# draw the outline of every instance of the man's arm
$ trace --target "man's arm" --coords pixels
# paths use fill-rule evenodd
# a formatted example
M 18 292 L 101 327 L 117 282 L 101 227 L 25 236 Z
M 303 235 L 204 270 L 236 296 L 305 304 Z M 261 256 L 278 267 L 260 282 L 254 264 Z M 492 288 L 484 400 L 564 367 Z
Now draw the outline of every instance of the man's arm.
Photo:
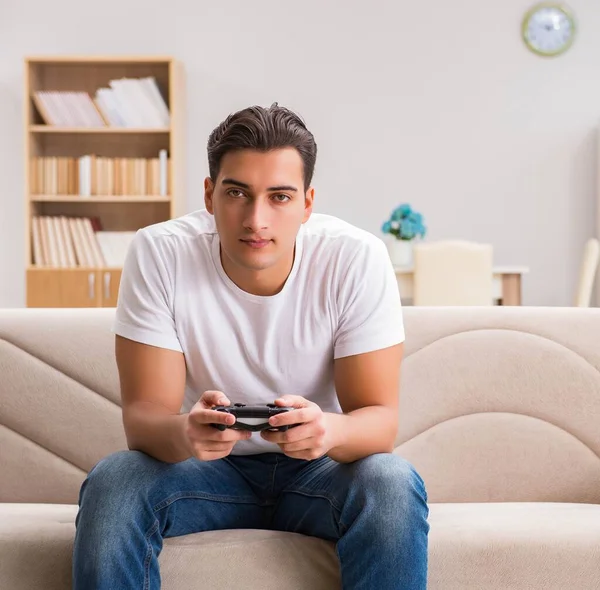
M 199 400 L 188 413 L 179 414 L 185 392 L 186 368 L 183 352 L 146 345 L 117 335 L 116 340 L 116 357 L 120 377 L 124 426 L 129 448 L 141 451 L 162 461 L 173 463 L 185 460 L 193 456 L 202 461 L 215 460 L 229 455 L 236 441 L 249 438 L 252 433 L 241 430 L 227 429 L 221 431 L 212 427 L 214 423 L 232 425 L 235 421 L 234 416 L 212 410 L 215 405 L 229 405 L 230 401 L 223 392 L 210 390 L 203 392 Z
M 129 449 L 142 451 L 160 460 L 167 462 L 177 462 L 190 458 L 191 452 L 185 432 L 186 414 L 179 414 L 184 396 L 186 372 L 184 356 L 181 352 L 152 346 L 133 341 L 117 335 L 115 345 L 116 358 L 121 386 L 123 421 Z
M 261 431 L 261 437 L 280 445 L 283 452 L 290 457 L 308 460 L 315 459 L 325 454 L 339 462 L 351 462 L 375 453 L 392 452 L 398 425 L 398 395 L 400 366 L 404 344 L 399 344 L 371 352 L 339 358 L 334 361 L 335 384 L 339 401 L 344 414 L 324 413 L 317 404 L 300 396 L 285 395 L 275 400 L 276 405 L 295 407 L 294 411 L 271 417 L 268 421 L 273 427 L 300 424 L 284 432 Z
M 389 452 L 393 450 L 398 428 L 400 367 L 403 354 L 403 343 L 394 346 L 372 352 L 335 359 L 334 364 L 335 386 L 340 405 L 344 414 L 325 413 L 327 436 L 331 438 L 333 445 L 327 454 L 333 459 L 339 462 L 350 462 L 375 453 Z

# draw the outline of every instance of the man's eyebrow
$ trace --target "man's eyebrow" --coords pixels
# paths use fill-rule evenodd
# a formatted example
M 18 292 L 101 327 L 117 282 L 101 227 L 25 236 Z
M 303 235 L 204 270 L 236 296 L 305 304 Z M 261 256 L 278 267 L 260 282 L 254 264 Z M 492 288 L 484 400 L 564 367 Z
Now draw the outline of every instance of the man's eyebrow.
M 222 184 L 233 185 L 238 186 L 242 188 L 249 189 L 251 188 L 250 185 L 234 179 L 232 178 L 226 178 L 222 180 Z
M 232 185 L 240 187 L 248 190 L 251 189 L 251 186 L 247 184 L 232 178 L 226 178 L 222 180 L 222 184 Z M 298 192 L 297 188 L 291 185 L 282 185 L 278 186 L 270 187 L 267 189 L 269 192 L 274 191 L 289 191 Z
M 270 187 L 266 190 L 271 191 L 287 191 L 296 192 L 299 190 L 295 187 L 290 185 L 282 185 L 280 186 Z

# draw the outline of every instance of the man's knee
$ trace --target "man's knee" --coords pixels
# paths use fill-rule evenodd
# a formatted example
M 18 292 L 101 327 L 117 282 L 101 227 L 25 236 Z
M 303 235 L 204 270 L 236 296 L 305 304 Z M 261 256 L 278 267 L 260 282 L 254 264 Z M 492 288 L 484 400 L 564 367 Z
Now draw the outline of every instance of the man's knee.
M 361 459 L 356 466 L 354 485 L 362 489 L 370 497 L 376 499 L 378 503 L 385 502 L 395 503 L 408 501 L 411 499 L 427 501 L 427 495 L 424 482 L 416 470 L 408 461 L 397 455 L 389 453 L 381 453 L 372 455 Z
M 108 499 L 123 496 L 131 498 L 132 494 L 146 486 L 148 479 L 148 475 L 156 469 L 155 465 L 158 461 L 141 452 L 125 450 L 114 453 L 103 458 L 90 470 L 81 488 L 81 500 L 87 499 L 91 497 Z

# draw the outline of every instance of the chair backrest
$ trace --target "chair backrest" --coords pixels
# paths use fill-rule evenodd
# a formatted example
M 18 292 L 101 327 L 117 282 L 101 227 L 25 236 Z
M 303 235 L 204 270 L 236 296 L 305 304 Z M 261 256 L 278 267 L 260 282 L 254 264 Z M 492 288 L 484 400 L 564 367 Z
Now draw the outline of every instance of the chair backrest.
M 600 261 L 600 239 L 592 238 L 586 242 L 580 267 L 579 279 L 577 287 L 574 305 L 577 307 L 589 307 L 591 299 L 594 282 Z
M 428 306 L 493 305 L 493 249 L 491 245 L 458 240 L 448 240 L 429 243 L 416 244 L 414 248 L 414 305 Z

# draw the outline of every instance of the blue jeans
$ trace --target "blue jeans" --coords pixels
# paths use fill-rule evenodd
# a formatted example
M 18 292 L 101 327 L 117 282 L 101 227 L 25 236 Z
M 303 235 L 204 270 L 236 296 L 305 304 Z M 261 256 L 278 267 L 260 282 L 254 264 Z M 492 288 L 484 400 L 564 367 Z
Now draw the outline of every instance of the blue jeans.
M 175 464 L 164 463 L 138 451 L 122 451 L 104 458 L 90 472 L 81 489 L 74 550 L 73 590 L 160 589 L 158 557 L 165 538 L 212 530 L 250 528 L 289 531 L 327 539 L 335 543 L 340 563 L 343 588 L 347 590 L 426 590 L 429 516 L 424 481 L 408 462 L 394 454 L 378 454 L 347 464 L 338 463 L 325 456 L 313 461 L 298 460 L 276 453 L 230 457 L 208 462 L 191 459 Z

